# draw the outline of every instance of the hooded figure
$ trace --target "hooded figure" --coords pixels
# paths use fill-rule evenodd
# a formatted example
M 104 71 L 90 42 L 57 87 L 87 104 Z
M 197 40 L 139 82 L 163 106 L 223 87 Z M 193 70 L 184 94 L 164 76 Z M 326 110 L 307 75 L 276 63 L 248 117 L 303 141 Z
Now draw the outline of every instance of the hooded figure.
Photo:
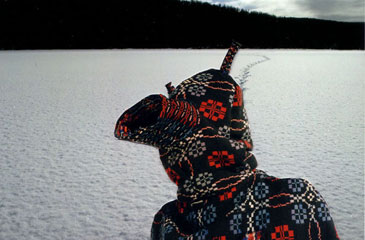
M 151 234 L 151 239 L 208 239 L 226 240 L 235 239 L 287 240 L 302 239 L 339 239 L 325 201 L 308 181 L 301 179 L 280 179 L 270 176 L 258 169 L 256 160 L 251 151 L 253 146 L 240 86 L 229 75 L 230 67 L 234 56 L 238 49 L 238 45 L 234 43 L 229 50 L 220 70 L 211 69 L 197 74 L 184 81 L 175 88 L 167 84 L 169 98 L 162 95 L 150 95 L 123 113 L 117 122 L 114 135 L 119 139 L 151 145 L 158 148 L 163 166 L 170 179 L 178 186 L 177 199 L 164 205 L 154 218 Z

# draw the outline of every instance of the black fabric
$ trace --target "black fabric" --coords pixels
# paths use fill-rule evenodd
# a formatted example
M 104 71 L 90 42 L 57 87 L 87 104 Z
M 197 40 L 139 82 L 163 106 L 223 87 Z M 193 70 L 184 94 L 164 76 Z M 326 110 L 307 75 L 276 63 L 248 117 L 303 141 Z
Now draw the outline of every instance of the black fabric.
M 271 239 L 275 240 L 312 239 L 339 239 L 325 201 L 309 182 L 303 179 L 280 179 L 270 176 L 258 169 L 256 160 L 251 151 L 253 147 L 247 116 L 244 106 L 241 87 L 224 71 L 211 69 L 197 74 L 183 82 L 175 88 L 169 85 L 170 93 L 168 98 L 162 95 L 152 95 L 146 98 L 125 112 L 117 121 L 115 132 L 117 138 L 151 145 L 158 148 L 163 166 L 172 181 L 178 186 L 177 199 L 164 205 L 155 216 L 152 226 L 151 239 L 158 239 Z

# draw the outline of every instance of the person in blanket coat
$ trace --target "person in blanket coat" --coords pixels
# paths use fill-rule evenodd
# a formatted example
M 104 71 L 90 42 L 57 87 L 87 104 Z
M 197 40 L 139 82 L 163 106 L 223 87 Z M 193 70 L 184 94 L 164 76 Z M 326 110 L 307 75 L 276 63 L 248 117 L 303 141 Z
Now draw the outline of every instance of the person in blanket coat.
M 151 145 L 158 148 L 163 166 L 170 179 L 178 186 L 177 199 L 164 205 L 155 215 L 152 226 L 151 239 L 202 240 L 258 239 L 263 240 L 326 240 L 339 239 L 331 216 L 323 198 L 307 180 L 294 178 L 282 179 L 267 175 L 264 171 L 256 169 L 257 165 L 255 157 L 251 152 L 253 145 L 240 86 L 229 75 L 230 67 L 234 56 L 238 50 L 238 44 L 233 43 L 224 60 L 220 70 L 211 69 L 199 73 L 187 79 L 175 88 L 170 83 L 166 85 L 170 96 L 152 95 L 145 98 L 123 113 L 116 123 L 115 135 L 118 139 Z

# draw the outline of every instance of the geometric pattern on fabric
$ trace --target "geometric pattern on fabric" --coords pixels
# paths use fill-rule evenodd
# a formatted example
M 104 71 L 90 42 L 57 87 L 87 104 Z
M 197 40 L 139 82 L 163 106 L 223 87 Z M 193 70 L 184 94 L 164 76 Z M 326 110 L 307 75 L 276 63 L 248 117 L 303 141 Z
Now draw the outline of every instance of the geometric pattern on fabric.
M 258 199 L 262 199 L 266 197 L 269 192 L 269 187 L 263 182 L 258 182 L 256 186 L 255 187 L 255 195 Z
M 210 224 L 214 222 L 217 217 L 216 211 L 216 207 L 212 204 L 208 206 L 206 210 L 204 210 L 202 215 L 203 217 L 203 222 L 207 224 Z
M 234 203 L 236 207 L 237 207 L 243 203 L 246 198 L 246 196 L 245 192 L 242 191 L 238 193 L 238 194 L 234 199 Z
M 209 166 L 213 166 L 216 168 L 218 168 L 228 166 L 235 164 L 234 157 L 234 155 L 233 154 L 229 154 L 228 151 L 214 151 L 213 150 L 212 155 L 208 156 Z
M 223 193 L 225 194 L 219 195 L 219 199 L 220 201 L 224 201 L 232 198 L 233 197 L 233 193 L 237 190 L 236 187 L 233 187 L 230 191 L 226 192 Z
M 182 154 L 182 153 L 177 150 L 173 151 L 170 152 L 172 153 L 168 156 L 167 161 L 169 165 L 173 165 L 181 158 Z
M 275 232 L 271 234 L 271 239 L 274 240 L 294 240 L 294 231 L 292 230 L 290 230 L 288 225 L 283 225 L 275 227 Z
M 234 214 L 232 219 L 231 219 L 229 223 L 230 223 L 230 229 L 233 233 L 234 234 L 241 234 L 242 232 L 241 228 L 242 220 L 242 214 L 240 213 L 238 214 Z
M 248 142 L 251 138 L 251 135 L 247 122 L 246 125 L 243 127 L 244 129 L 242 140 L 248 140 Z
M 212 79 L 213 77 L 214 76 L 210 73 L 202 72 L 204 73 L 201 73 L 195 76 L 194 78 L 199 81 L 201 82 L 205 82 Z
M 197 222 L 197 216 L 195 212 L 193 211 L 192 211 L 186 216 L 186 220 L 191 223 L 194 224 L 198 223 Z
M 304 186 L 303 181 L 300 179 L 288 179 L 288 183 L 289 189 L 290 189 L 294 192 L 292 193 L 301 192 L 301 190 Z
M 188 156 L 192 156 L 193 158 L 197 158 L 199 156 L 203 155 L 204 151 L 206 151 L 206 147 L 205 143 L 200 141 L 201 140 L 198 140 L 192 144 L 189 150 L 188 155 Z
M 207 102 L 203 101 L 200 106 L 199 111 L 203 113 L 203 116 L 214 121 L 216 121 L 219 119 L 223 120 L 227 110 L 224 106 L 223 108 L 223 103 L 218 101 L 215 101 L 211 99 L 210 98 Z
M 251 136 L 251 134 L 248 122 L 247 112 L 245 108 L 244 107 L 242 111 L 243 117 L 243 124 L 244 122 L 243 130 L 244 128 L 243 133 L 242 141 L 243 140 L 245 140 L 250 142 L 252 141 Z
M 332 219 L 329 213 L 328 207 L 325 205 L 327 204 L 321 203 L 317 210 L 318 210 L 318 216 L 323 222 L 327 221 L 331 221 Z
M 241 142 L 234 140 L 229 140 L 229 141 L 231 145 L 231 146 L 237 150 L 242 149 L 244 147 L 244 143 L 242 142 Z
M 292 220 L 295 221 L 296 224 L 304 224 L 305 220 L 308 218 L 307 215 L 307 208 L 306 210 L 303 206 L 303 204 L 299 203 L 300 204 L 295 204 L 293 209 L 291 211 L 292 216 Z
M 203 229 L 201 230 L 195 234 L 195 237 L 198 237 L 195 239 L 200 240 L 206 240 L 206 236 L 208 235 L 208 231 L 207 229 Z
M 193 193 L 195 191 L 195 187 L 192 181 L 188 179 L 186 179 L 183 185 L 184 190 L 188 193 Z
M 218 134 L 224 137 L 229 138 L 230 136 L 230 128 L 228 126 L 224 125 L 224 126 L 218 128 Z
M 270 222 L 270 216 L 269 211 L 268 213 L 266 209 L 260 209 L 255 217 L 255 225 L 259 228 L 257 229 L 262 230 L 263 228 L 267 228 L 267 226 Z
M 212 173 L 206 172 L 202 173 L 201 173 L 197 176 L 196 181 L 196 183 L 198 186 L 205 187 L 211 184 L 211 183 L 213 179 L 213 177 Z
M 204 96 L 207 90 L 203 87 L 205 86 L 197 85 L 193 85 L 188 88 L 188 93 L 189 93 L 193 96 L 198 96 L 196 97 Z
M 197 235 L 204 239 L 211 239 L 218 238 L 217 236 L 238 240 L 245 239 L 277 239 L 290 240 L 299 239 L 306 240 L 311 239 L 315 240 L 334 239 L 339 239 L 334 228 L 329 228 L 332 221 L 327 221 L 323 223 L 319 216 L 324 217 L 327 211 L 325 203 L 321 204 L 321 197 L 314 194 L 313 186 L 303 180 L 304 189 L 303 193 L 299 193 L 293 194 L 289 188 L 287 179 L 281 180 L 266 175 L 263 171 L 257 170 L 251 178 L 254 182 L 249 181 L 251 185 L 247 191 L 240 191 L 234 190 L 228 192 L 233 194 L 232 198 L 227 198 L 222 202 L 220 198 L 215 197 L 209 201 L 203 201 L 207 204 L 200 207 L 195 207 L 191 212 L 187 211 L 185 217 L 192 226 L 199 226 L 198 230 L 193 233 L 194 238 L 188 235 L 180 239 L 197 239 Z M 285 193 L 272 195 L 270 193 L 273 188 L 270 183 L 286 188 Z M 266 197 L 259 200 L 255 195 L 256 189 L 261 189 L 261 195 L 264 191 L 266 185 L 270 190 Z M 279 217 L 282 225 L 275 225 L 274 219 Z M 228 212 L 222 211 L 222 206 L 232 210 Z M 167 239 L 179 239 L 180 235 L 174 237 L 167 237 Z M 322 230 L 323 224 L 328 224 L 325 231 Z M 227 219 L 225 227 L 219 226 Z M 324 235 L 328 230 L 332 231 L 330 235 Z M 179 233 L 179 228 L 175 226 L 175 231 Z M 199 232 L 205 228 L 208 232 Z M 255 187 L 260 183 L 260 188 Z M 217 233 L 215 229 L 221 229 Z M 315 197 L 306 198 L 311 195 Z

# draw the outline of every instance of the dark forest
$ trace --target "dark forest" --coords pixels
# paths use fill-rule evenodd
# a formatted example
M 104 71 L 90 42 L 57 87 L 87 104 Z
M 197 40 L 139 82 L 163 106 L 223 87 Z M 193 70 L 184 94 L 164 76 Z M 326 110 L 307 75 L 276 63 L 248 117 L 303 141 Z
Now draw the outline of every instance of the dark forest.
M 294 48 L 317 49 L 364 49 L 364 23 L 350 23 L 304 18 L 290 18 L 280 17 L 228 7 L 212 5 L 207 3 L 172 0 L 148 0 L 130 1 L 111 0 L 97 1 L 61 0 L 29 0 L 25 1 L 17 0 L 0 0 L 0 49 L 102 49 L 125 48 L 226 48 L 233 39 L 241 43 L 244 48 Z

